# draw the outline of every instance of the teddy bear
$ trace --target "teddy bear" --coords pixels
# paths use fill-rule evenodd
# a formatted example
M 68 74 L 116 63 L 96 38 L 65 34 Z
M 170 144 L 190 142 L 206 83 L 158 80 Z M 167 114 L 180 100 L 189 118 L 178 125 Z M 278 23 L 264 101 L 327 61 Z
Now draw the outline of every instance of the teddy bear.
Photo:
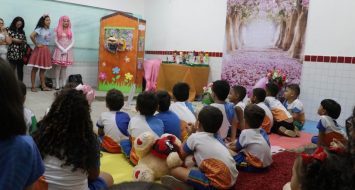
M 169 169 L 176 167 L 181 166 L 183 163 L 178 153 L 181 146 L 181 142 L 176 136 L 169 134 L 164 134 L 157 140 L 152 132 L 144 132 L 135 139 L 133 145 L 135 149 L 136 153 L 139 158 L 139 162 L 133 169 L 133 181 L 144 181 L 151 182 L 159 178 L 164 175 L 168 175 Z

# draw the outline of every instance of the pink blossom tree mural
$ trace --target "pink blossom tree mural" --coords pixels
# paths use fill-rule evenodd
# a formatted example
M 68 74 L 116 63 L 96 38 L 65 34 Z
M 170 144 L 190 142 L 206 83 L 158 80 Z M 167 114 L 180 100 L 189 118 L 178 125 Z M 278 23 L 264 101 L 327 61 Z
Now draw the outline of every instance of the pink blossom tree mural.
M 231 85 L 241 85 L 245 86 L 250 90 L 258 80 L 266 75 L 267 71 L 274 68 L 281 69 L 287 74 L 288 82 L 299 83 L 301 70 L 301 60 L 303 52 L 304 42 L 307 20 L 309 0 L 228 0 L 228 4 L 226 21 L 225 46 L 225 51 L 223 59 L 222 78 L 229 81 Z

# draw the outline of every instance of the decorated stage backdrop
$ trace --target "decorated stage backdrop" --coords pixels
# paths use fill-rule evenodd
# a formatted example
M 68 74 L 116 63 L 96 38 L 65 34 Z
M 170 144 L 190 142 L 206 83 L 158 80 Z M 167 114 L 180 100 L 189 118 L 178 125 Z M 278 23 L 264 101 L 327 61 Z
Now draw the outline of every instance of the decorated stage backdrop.
M 269 71 L 274 69 L 279 70 L 287 76 L 287 83 L 299 83 L 300 81 L 305 37 L 309 0 L 228 0 L 226 21 L 225 46 L 225 50 L 223 55 L 222 78 L 228 81 L 232 85 L 243 85 L 250 91 L 258 80 L 266 76 Z

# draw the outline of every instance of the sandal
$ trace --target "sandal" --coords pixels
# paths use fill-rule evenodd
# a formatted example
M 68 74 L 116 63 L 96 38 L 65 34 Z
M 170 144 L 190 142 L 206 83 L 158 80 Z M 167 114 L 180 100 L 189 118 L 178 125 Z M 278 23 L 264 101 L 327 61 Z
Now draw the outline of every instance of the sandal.
M 53 90 L 49 88 L 45 86 L 46 87 L 40 87 L 41 91 L 51 91 Z
M 294 131 L 286 129 L 285 127 L 281 126 L 279 129 L 279 133 L 280 133 L 285 136 L 292 137 L 296 137 L 296 133 Z
M 31 90 L 33 92 L 38 92 L 38 90 L 36 88 L 32 87 Z

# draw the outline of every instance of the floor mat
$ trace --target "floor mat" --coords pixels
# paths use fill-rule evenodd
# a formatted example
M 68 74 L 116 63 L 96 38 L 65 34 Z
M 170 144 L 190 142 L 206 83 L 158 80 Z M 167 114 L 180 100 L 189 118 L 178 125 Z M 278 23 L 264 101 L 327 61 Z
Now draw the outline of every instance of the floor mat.
M 100 160 L 101 161 L 101 165 L 100 170 L 109 173 L 113 176 L 114 181 L 114 185 L 115 184 L 121 183 L 127 181 L 132 181 L 132 175 L 131 177 L 133 167 L 122 154 L 113 154 L 102 152 L 102 156 Z
M 302 147 L 310 144 L 311 142 L 311 138 L 313 135 L 313 134 L 301 132 L 301 136 L 296 138 L 292 138 L 284 136 L 281 136 L 277 134 L 270 134 L 269 137 L 271 145 L 275 146 L 279 146 L 286 149 L 294 149 Z
M 297 154 L 292 152 L 286 152 L 282 152 L 277 154 L 273 156 L 273 163 L 267 171 L 260 173 L 251 173 L 240 171 L 237 180 L 235 187 L 232 189 L 238 190 L 242 189 L 249 190 L 258 190 L 262 189 L 273 190 L 280 190 L 285 184 L 291 180 L 293 164 Z

